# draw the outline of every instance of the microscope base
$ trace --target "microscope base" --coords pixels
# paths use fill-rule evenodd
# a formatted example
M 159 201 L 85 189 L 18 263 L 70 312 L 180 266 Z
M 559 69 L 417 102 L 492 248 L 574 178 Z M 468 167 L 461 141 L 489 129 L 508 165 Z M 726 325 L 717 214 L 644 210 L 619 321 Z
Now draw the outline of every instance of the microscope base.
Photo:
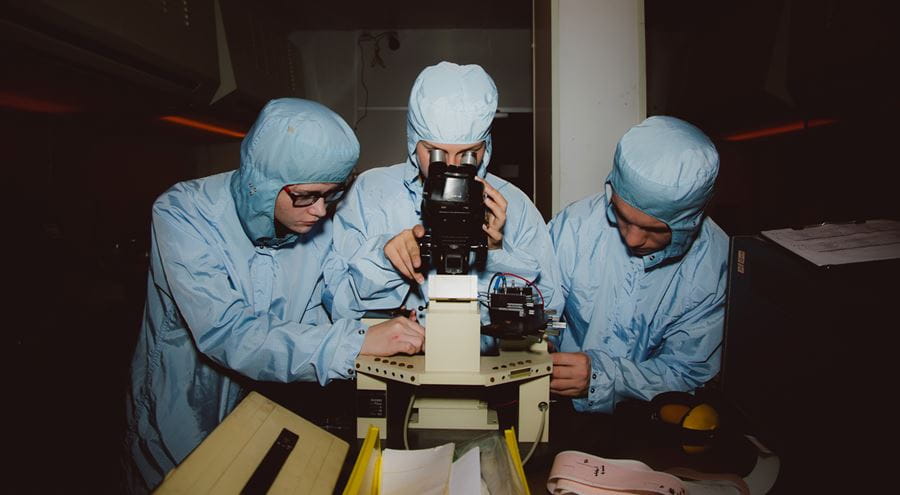
M 410 395 L 417 394 L 408 425 L 409 429 L 457 429 L 490 430 L 499 429 L 498 412 L 488 408 L 485 399 L 501 389 L 516 387 L 510 394 L 517 406 L 516 429 L 520 442 L 534 442 L 540 433 L 542 443 L 549 441 L 549 385 L 553 361 L 545 350 L 522 350 L 518 351 L 500 351 L 500 356 L 481 356 L 480 361 L 480 372 L 429 372 L 425 370 L 425 356 L 396 356 L 388 358 L 361 356 L 356 359 L 357 379 L 357 438 L 365 438 L 369 424 L 378 426 L 382 438 L 387 439 L 395 435 L 390 424 L 403 426 Z M 398 415 L 404 418 L 400 421 L 388 418 Z

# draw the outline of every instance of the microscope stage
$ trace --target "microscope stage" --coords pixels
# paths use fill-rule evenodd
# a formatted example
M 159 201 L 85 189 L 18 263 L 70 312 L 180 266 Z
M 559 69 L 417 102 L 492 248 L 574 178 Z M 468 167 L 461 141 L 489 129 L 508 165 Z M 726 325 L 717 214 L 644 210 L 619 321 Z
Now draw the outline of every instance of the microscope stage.
M 385 379 L 416 385 L 471 385 L 488 387 L 550 375 L 552 371 L 552 358 L 545 352 L 523 351 L 501 351 L 500 356 L 480 356 L 480 373 L 443 371 L 439 372 L 425 372 L 425 355 L 384 357 L 360 356 L 355 360 L 357 372 Z

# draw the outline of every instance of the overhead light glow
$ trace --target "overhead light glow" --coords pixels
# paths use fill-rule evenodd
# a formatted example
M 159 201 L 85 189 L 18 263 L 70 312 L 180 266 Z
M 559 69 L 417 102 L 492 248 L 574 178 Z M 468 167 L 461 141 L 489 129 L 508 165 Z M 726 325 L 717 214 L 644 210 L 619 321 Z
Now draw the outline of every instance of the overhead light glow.
M 743 141 L 803 130 L 809 128 L 833 124 L 838 119 L 810 119 L 810 120 L 794 122 L 782 125 L 728 135 L 723 138 L 727 141 Z
M 17 94 L 0 91 L 0 107 L 4 107 L 19 110 L 38 113 L 60 114 L 80 112 L 80 107 L 45 100 Z
M 237 138 L 243 138 L 247 133 L 237 131 L 191 119 L 178 116 L 164 116 L 159 119 L 174 124 L 202 130 L 209 132 Z

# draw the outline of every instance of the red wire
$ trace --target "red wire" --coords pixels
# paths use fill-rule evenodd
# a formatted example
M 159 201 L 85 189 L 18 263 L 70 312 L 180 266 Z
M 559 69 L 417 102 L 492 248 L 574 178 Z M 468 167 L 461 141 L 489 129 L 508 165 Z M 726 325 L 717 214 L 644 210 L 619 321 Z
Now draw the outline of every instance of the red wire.
M 544 297 L 538 286 L 532 281 L 530 281 L 523 277 L 512 273 L 501 273 L 501 275 L 506 276 L 512 276 L 517 278 L 523 281 L 530 286 L 534 287 L 540 296 L 542 305 L 546 304 L 545 303 Z

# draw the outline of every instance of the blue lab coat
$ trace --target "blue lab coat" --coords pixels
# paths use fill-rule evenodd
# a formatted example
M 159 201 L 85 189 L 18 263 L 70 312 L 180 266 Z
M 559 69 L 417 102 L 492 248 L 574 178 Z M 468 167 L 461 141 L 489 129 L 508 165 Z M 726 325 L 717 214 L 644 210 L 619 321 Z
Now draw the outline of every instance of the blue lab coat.
M 550 229 L 560 267 L 567 328 L 556 342 L 561 352 L 583 352 L 590 356 L 592 367 L 587 397 L 573 400 L 578 411 L 612 412 L 616 403 L 628 397 L 648 400 L 665 390 L 689 391 L 712 379 L 719 370 L 723 331 L 729 238 L 703 211 L 711 195 L 718 169 L 718 155 L 712 143 L 699 129 L 681 120 L 668 117 L 652 117 L 626 133 L 618 145 L 612 171 L 606 183 L 606 193 L 590 196 L 568 206 L 551 220 Z M 632 206 L 666 223 L 672 231 L 672 240 L 664 249 L 641 257 L 630 254 L 617 229 L 610 201 L 613 191 Z
M 423 70 L 413 85 L 409 103 L 407 133 L 407 158 L 405 162 L 364 172 L 355 182 L 348 196 L 339 207 L 334 220 L 334 252 L 326 264 L 325 275 L 328 297 L 332 297 L 335 317 L 359 318 L 368 311 L 389 310 L 404 306 L 408 309 L 418 309 L 428 303 L 427 284 L 419 285 L 405 280 L 384 254 L 385 243 L 402 231 L 421 223 L 421 207 L 423 188 L 415 149 L 419 141 L 449 144 L 471 144 L 485 141 L 486 151 L 477 173 L 501 193 L 508 203 L 502 248 L 488 251 L 486 271 L 479 273 L 479 292 L 485 297 L 489 280 L 494 272 L 514 273 L 537 283 L 548 305 L 559 298 L 556 266 L 551 241 L 543 218 L 526 195 L 511 183 L 486 172 L 491 154 L 490 126 L 496 111 L 498 94 L 492 79 L 477 65 L 464 66 L 443 62 Z M 426 325 L 424 311 L 419 311 L 420 322 Z M 487 313 L 483 310 L 482 321 L 488 323 Z
M 318 103 L 296 99 L 270 101 L 242 143 L 240 170 L 176 184 L 157 199 L 152 210 L 150 265 L 144 318 L 132 363 L 132 377 L 127 400 L 128 418 L 126 441 L 133 463 L 128 466 L 130 488 L 136 492 L 153 488 L 208 435 L 244 396 L 243 382 L 249 379 L 265 381 L 327 381 L 353 377 L 353 363 L 363 342 L 366 326 L 355 320 L 332 320 L 323 304 L 321 267 L 331 243 L 331 222 L 321 221 L 308 234 L 277 237 L 274 220 L 274 202 L 283 185 L 303 183 L 332 183 L 344 181 L 358 158 L 359 148 L 353 132 L 338 115 Z

